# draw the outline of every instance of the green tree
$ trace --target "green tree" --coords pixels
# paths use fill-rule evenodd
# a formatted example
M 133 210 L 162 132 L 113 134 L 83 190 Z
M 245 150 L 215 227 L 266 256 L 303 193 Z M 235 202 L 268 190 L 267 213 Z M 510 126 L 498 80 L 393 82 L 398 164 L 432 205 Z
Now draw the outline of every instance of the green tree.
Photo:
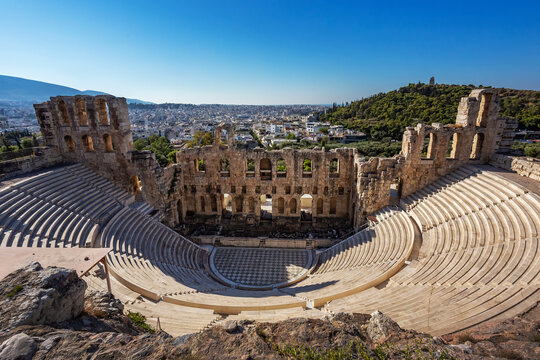
M 291 140 L 295 140 L 295 136 L 294 133 L 291 132 L 286 135 L 286 139 Z
M 326 127 L 320 127 L 319 130 L 319 132 L 323 134 L 328 135 L 329 129 Z
M 30 148 L 34 146 L 34 143 L 32 139 L 27 137 L 22 139 L 21 144 L 22 148 Z
M 312 163 L 310 159 L 304 159 L 303 164 L 303 171 L 306 172 L 311 172 L 312 170 Z
M 187 142 L 187 146 L 191 148 L 195 147 L 196 146 L 201 146 L 212 145 L 214 141 L 214 138 L 211 132 L 204 132 L 200 130 L 195 133 L 195 134 L 192 141 Z

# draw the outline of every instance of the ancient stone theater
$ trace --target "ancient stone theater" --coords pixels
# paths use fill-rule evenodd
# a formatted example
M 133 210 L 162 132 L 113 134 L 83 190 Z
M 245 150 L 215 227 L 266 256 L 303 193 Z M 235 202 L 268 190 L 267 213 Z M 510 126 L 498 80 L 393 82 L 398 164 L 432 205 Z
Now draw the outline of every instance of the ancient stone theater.
M 5 248 L 52 248 L 61 253 L 63 248 L 103 248 L 106 260 L 81 275 L 91 289 L 108 289 L 131 310 L 144 314 L 149 322 L 174 335 L 193 333 L 230 318 L 275 321 L 293 317 L 322 317 L 337 312 L 370 313 L 378 309 L 406 328 L 438 335 L 459 331 L 491 319 L 505 319 L 528 310 L 539 301 L 540 164 L 537 160 L 508 155 L 517 121 L 499 117 L 499 98 L 493 89 L 478 89 L 460 101 L 454 125 L 420 124 L 404 131 L 401 153 L 391 158 L 364 158 L 354 148 L 298 150 L 288 148 L 272 151 L 239 147 L 234 142 L 234 129 L 224 125 L 216 128 L 213 145 L 178 150 L 176 163 L 162 168 L 151 151 L 134 151 L 126 99 L 106 95 L 55 97 L 34 107 L 45 143 L 34 156 L 0 163 L 0 247 Z M 335 240 L 315 239 L 309 236 L 278 240 L 264 235 L 274 232 L 303 234 L 336 232 Z M 191 236 L 193 230 L 203 228 L 228 236 Z

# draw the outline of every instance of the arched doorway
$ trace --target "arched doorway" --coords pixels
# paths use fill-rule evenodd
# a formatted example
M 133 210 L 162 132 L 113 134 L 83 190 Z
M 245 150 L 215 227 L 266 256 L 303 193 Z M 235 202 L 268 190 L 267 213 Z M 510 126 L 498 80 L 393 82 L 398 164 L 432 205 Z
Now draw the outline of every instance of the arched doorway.
M 313 198 L 312 196 L 308 194 L 303 194 L 300 199 L 301 215 L 301 220 L 304 221 L 311 221 L 312 219 L 312 214 Z

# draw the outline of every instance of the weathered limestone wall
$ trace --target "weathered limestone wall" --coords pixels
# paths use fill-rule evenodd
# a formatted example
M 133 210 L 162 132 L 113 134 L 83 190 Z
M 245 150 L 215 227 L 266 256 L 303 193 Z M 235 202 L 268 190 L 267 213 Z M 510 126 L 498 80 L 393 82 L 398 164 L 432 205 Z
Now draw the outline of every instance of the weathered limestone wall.
M 130 187 L 130 178 L 135 175 L 129 161 L 129 153 L 132 149 L 132 139 L 127 104 L 125 99 L 107 95 L 100 95 L 96 96 L 63 96 L 53 97 L 48 101 L 34 106 L 46 146 L 54 147 L 67 162 L 81 162 L 98 173 L 127 189 Z
M 169 226 L 173 227 L 179 223 L 177 204 L 183 193 L 183 189 L 181 185 L 181 166 L 176 164 L 163 168 L 159 165 L 153 153 L 149 151 L 133 151 L 131 154 L 131 161 L 141 184 L 140 194 L 144 201 L 161 211 L 164 215 L 164 222 Z
M 256 225 L 271 219 L 272 224 L 292 229 L 299 226 L 303 220 L 309 222 L 316 228 L 326 228 L 337 220 L 351 221 L 351 207 L 354 149 L 338 149 L 330 151 L 318 150 L 300 150 L 286 149 L 275 151 L 267 151 L 263 149 L 243 149 L 235 147 L 231 140 L 224 146 L 220 138 L 223 127 L 217 127 L 214 145 L 188 149 L 178 152 L 177 161 L 183 170 L 182 179 L 184 190 L 179 218 L 186 222 L 201 222 L 209 224 L 225 224 L 230 228 Z M 265 214 L 261 208 L 267 198 L 272 200 L 271 208 Z M 311 171 L 304 171 L 304 163 L 307 158 L 311 161 Z M 233 140 L 233 131 L 228 127 L 227 132 L 229 139 Z M 285 171 L 278 171 L 281 167 L 285 165 Z
M 25 174 L 35 171 L 59 165 L 64 162 L 64 160 L 56 149 L 52 147 L 39 147 L 34 149 L 35 156 L 32 156 L 4 161 L 0 162 L 0 180 Z
M 491 156 L 499 149 L 503 152 L 511 146 L 515 120 L 498 118 L 499 102 L 497 94 L 491 88 L 471 91 L 471 95 L 460 100 L 455 124 L 447 125 L 436 124 L 408 127 L 404 133 L 401 153 L 391 158 L 374 158 L 367 160 L 359 155 L 355 149 L 345 148 L 327 151 L 321 149 L 305 150 L 286 149 L 275 151 L 239 148 L 235 146 L 233 128 L 217 126 L 214 145 L 181 150 L 177 154 L 177 164 L 161 169 L 152 153 L 145 151 L 133 151 L 132 139 L 126 101 L 112 96 L 95 96 L 56 97 L 47 102 L 34 106 L 52 163 L 63 162 L 80 162 L 135 194 L 163 213 L 167 226 L 205 224 L 233 230 L 258 229 L 265 231 L 283 231 L 340 229 L 348 225 L 361 226 L 366 216 L 385 206 L 398 203 L 401 196 L 407 196 L 466 163 L 487 163 L 491 158 L 501 166 L 532 176 L 537 176 L 537 164 L 518 160 L 508 160 Z M 14 165 L 14 171 L 22 167 L 40 166 L 41 160 L 34 159 L 35 165 Z M 311 163 L 311 170 L 303 168 L 308 159 Z M 226 133 L 228 137 L 222 141 L 221 136 Z
M 487 162 L 500 145 L 504 135 L 507 141 L 514 121 L 498 118 L 499 102 L 497 94 L 491 89 L 472 90 L 470 97 L 462 98 L 459 105 L 455 124 L 445 125 L 435 123 L 429 126 L 422 124 L 407 128 L 403 135 L 402 150 L 400 154 L 391 159 L 373 158 L 366 162 L 356 158 L 359 174 L 356 190 L 358 195 L 355 210 L 355 226 L 360 225 L 365 216 L 391 203 L 390 193 L 393 186 L 399 198 L 409 195 L 466 163 L 481 164 Z
M 540 160 L 532 158 L 526 157 L 508 156 L 500 154 L 494 154 L 491 159 L 490 164 L 496 167 L 515 172 L 520 175 L 527 177 L 540 182 Z

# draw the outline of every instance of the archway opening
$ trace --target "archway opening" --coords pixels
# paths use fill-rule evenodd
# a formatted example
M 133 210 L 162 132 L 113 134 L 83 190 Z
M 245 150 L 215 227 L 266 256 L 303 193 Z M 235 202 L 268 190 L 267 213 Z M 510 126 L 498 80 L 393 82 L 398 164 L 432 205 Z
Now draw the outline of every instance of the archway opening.
M 263 220 L 271 220 L 272 218 L 272 196 L 269 194 L 264 194 L 260 196 L 260 211 L 261 213 L 260 218 Z
M 200 210 L 203 214 L 206 210 L 206 203 L 205 198 L 204 196 L 200 196 Z
M 230 194 L 223 194 L 222 201 L 222 216 L 225 218 L 230 218 L 232 215 L 232 198 Z
M 336 213 L 336 198 L 332 197 L 330 200 L 330 209 L 329 213 L 332 215 L 335 215 Z
M 100 98 L 96 100 L 96 107 L 98 114 L 99 120 L 99 124 L 104 126 L 108 126 L 109 124 L 108 111 L 108 106 L 105 100 Z
M 71 122 L 70 121 L 69 113 L 67 107 L 67 106 L 63 99 L 60 99 L 58 102 L 58 108 L 60 112 L 61 118 L 63 125 L 70 125 Z
M 242 213 L 243 211 L 243 196 L 239 195 L 235 197 L 235 205 L 236 213 Z
M 336 158 L 335 158 L 330 161 L 329 168 L 330 177 L 339 177 L 340 168 L 339 167 L 339 160 Z
M 477 119 L 476 126 L 481 127 L 486 127 L 487 125 L 488 118 L 489 112 L 489 107 L 491 102 L 492 94 L 490 93 L 486 93 L 482 94 L 480 106 Z
M 278 213 L 282 215 L 283 214 L 284 214 L 285 203 L 283 198 L 279 197 L 281 198 L 278 198 L 277 206 L 278 210 Z
M 76 108 L 76 112 L 79 126 L 88 126 L 88 120 L 85 101 L 81 98 L 77 98 L 75 101 Z
M 447 158 L 451 159 L 455 159 L 456 157 L 458 147 L 460 143 L 461 134 L 457 133 L 454 133 L 450 139 L 448 144 L 447 151 L 447 155 L 446 153 Z
M 482 151 L 484 139 L 484 134 L 482 133 L 478 133 L 474 136 L 472 146 L 472 151 L 470 157 L 470 159 L 480 159 Z
M 435 134 L 433 133 L 429 133 L 431 134 L 427 134 L 424 138 L 422 151 L 421 155 L 421 159 L 429 160 L 434 159 L 435 145 L 435 143 L 437 139 Z
M 130 193 L 134 194 L 135 195 L 142 190 L 142 185 L 137 175 L 130 177 L 130 188 L 129 186 Z
M 64 139 L 68 152 L 74 152 L 75 150 L 75 144 L 71 136 L 67 135 L 64 138 Z
M 301 216 L 301 220 L 306 221 L 310 221 L 312 220 L 312 216 L 313 198 L 310 194 L 305 194 L 301 196 L 300 200 Z
M 91 137 L 87 135 L 83 135 L 82 138 L 83 147 L 86 152 L 90 152 L 94 151 L 94 147 L 92 138 Z
M 270 159 L 266 158 L 264 158 L 260 160 L 260 174 L 261 180 L 271 180 L 272 178 L 272 165 Z
M 220 161 L 220 176 L 223 177 L 229 177 L 230 175 L 230 167 L 229 160 L 225 158 L 222 158 Z
M 307 158 L 303 160 L 302 167 L 302 171 L 303 177 L 305 177 L 310 178 L 312 175 L 312 160 Z
M 296 198 L 291 198 L 289 202 L 289 210 L 290 214 L 296 214 L 297 212 L 297 202 Z
M 103 140 L 105 151 L 106 152 L 110 152 L 114 151 L 114 149 L 111 136 L 108 134 L 104 134 L 103 136 Z
M 324 211 L 323 199 L 322 198 L 318 198 L 317 203 L 317 215 L 323 215 Z
M 286 161 L 282 158 L 281 158 L 277 160 L 276 167 L 277 177 L 286 177 L 287 171 Z

